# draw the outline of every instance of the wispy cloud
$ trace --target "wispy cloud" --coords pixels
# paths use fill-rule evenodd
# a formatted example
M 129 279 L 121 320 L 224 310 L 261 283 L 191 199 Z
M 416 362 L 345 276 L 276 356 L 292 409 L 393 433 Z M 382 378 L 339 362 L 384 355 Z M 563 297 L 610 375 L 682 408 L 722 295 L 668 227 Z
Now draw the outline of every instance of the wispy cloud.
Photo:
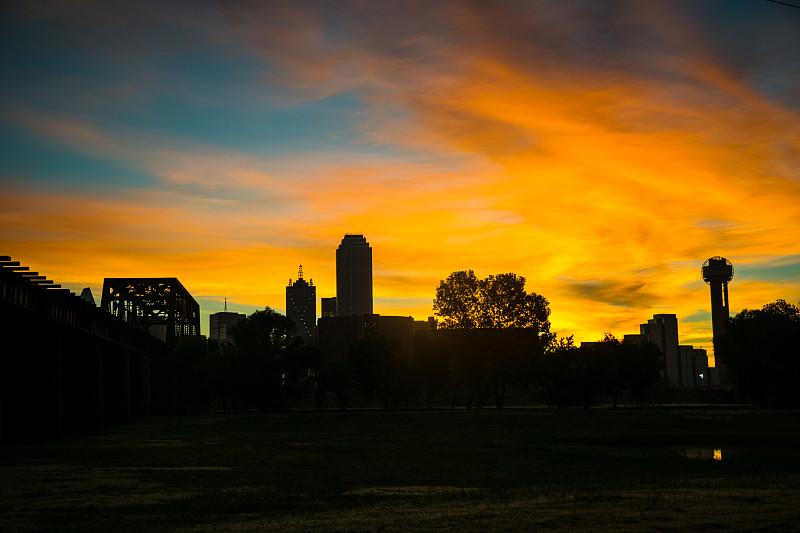
M 654 312 L 673 312 L 686 319 L 685 334 L 695 339 L 710 339 L 710 324 L 691 320 L 709 301 L 697 268 L 707 256 L 724 255 L 750 273 L 731 285 L 733 307 L 757 306 L 777 298 L 800 299 L 795 259 L 800 252 L 800 113 L 796 56 L 785 52 L 800 40 L 787 17 L 739 6 L 713 13 L 693 3 L 444 2 L 287 2 L 212 4 L 140 10 L 128 6 L 118 15 L 103 3 L 29 6 L 8 20 L 42 38 L 21 52 L 48 60 L 40 72 L 14 71 L 30 96 L 5 84 L 4 120 L 7 131 L 21 132 L 54 151 L 63 151 L 88 166 L 100 160 L 138 178 L 101 186 L 76 173 L 61 185 L 1 169 L 3 246 L 33 258 L 72 280 L 175 270 L 185 284 L 209 299 L 227 296 L 254 305 L 283 306 L 283 284 L 302 262 L 323 297 L 334 293 L 333 251 L 345 232 L 364 233 L 374 248 L 377 311 L 427 317 L 436 282 L 455 270 L 471 268 L 482 276 L 511 270 L 527 277 L 529 288 L 551 299 L 553 328 L 585 340 L 632 332 Z M 63 57 L 75 71 L 50 69 L 58 39 L 67 43 Z M 745 50 L 737 31 L 743 23 L 759 35 Z M 82 250 L 93 266 L 69 263 L 69 251 Z M 247 131 L 226 137 L 220 130 L 246 123 Z M 62 93 L 42 90 L 42 79 L 64 88 Z

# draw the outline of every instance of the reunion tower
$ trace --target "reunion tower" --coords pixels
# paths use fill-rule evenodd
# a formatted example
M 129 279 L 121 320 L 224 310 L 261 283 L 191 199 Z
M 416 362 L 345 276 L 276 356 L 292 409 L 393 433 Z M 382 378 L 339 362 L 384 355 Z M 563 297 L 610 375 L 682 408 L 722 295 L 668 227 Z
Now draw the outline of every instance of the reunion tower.
M 733 263 L 722 257 L 716 256 L 706 260 L 702 267 L 702 276 L 705 282 L 710 286 L 713 336 L 715 340 L 725 333 L 726 325 L 729 315 L 728 283 L 732 280 L 734 272 Z M 726 369 L 718 359 L 715 364 L 719 369 L 720 382 L 724 384 L 727 380 Z

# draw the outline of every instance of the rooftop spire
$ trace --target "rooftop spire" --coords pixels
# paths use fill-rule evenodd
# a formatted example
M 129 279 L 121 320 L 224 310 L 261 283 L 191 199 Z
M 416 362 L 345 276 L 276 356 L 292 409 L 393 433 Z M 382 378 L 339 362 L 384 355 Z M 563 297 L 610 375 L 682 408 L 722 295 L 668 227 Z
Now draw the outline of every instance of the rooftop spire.
M 225 298 L 224 301 L 224 312 L 227 312 L 227 298 Z
M 303 274 L 302 265 L 299 266 L 298 275 L 298 279 L 302 279 L 303 278 Z

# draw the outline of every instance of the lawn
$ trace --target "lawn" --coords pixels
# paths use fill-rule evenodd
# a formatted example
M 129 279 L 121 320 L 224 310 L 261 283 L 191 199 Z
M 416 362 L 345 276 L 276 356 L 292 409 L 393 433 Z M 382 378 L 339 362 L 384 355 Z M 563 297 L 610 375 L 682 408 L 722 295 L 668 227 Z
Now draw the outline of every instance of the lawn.
M 221 414 L 197 417 L 144 419 L 104 430 L 101 434 L 69 436 L 60 442 L 0 447 L 0 530 L 117 531 L 351 531 L 488 530 L 695 531 L 800 530 L 800 412 L 697 408 L 563 410 L 514 408 L 501 411 L 299 412 L 280 414 Z M 721 460 L 712 460 L 714 450 L 721 450 Z

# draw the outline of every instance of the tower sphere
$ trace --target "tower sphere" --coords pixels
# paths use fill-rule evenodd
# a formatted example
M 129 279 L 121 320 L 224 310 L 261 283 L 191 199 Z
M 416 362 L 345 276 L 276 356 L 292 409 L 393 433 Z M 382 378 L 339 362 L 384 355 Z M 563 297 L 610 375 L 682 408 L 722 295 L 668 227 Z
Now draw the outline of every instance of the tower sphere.
M 706 283 L 717 282 L 728 282 L 733 278 L 734 270 L 732 263 L 728 260 L 719 256 L 715 256 L 705 261 L 701 270 L 703 279 Z

